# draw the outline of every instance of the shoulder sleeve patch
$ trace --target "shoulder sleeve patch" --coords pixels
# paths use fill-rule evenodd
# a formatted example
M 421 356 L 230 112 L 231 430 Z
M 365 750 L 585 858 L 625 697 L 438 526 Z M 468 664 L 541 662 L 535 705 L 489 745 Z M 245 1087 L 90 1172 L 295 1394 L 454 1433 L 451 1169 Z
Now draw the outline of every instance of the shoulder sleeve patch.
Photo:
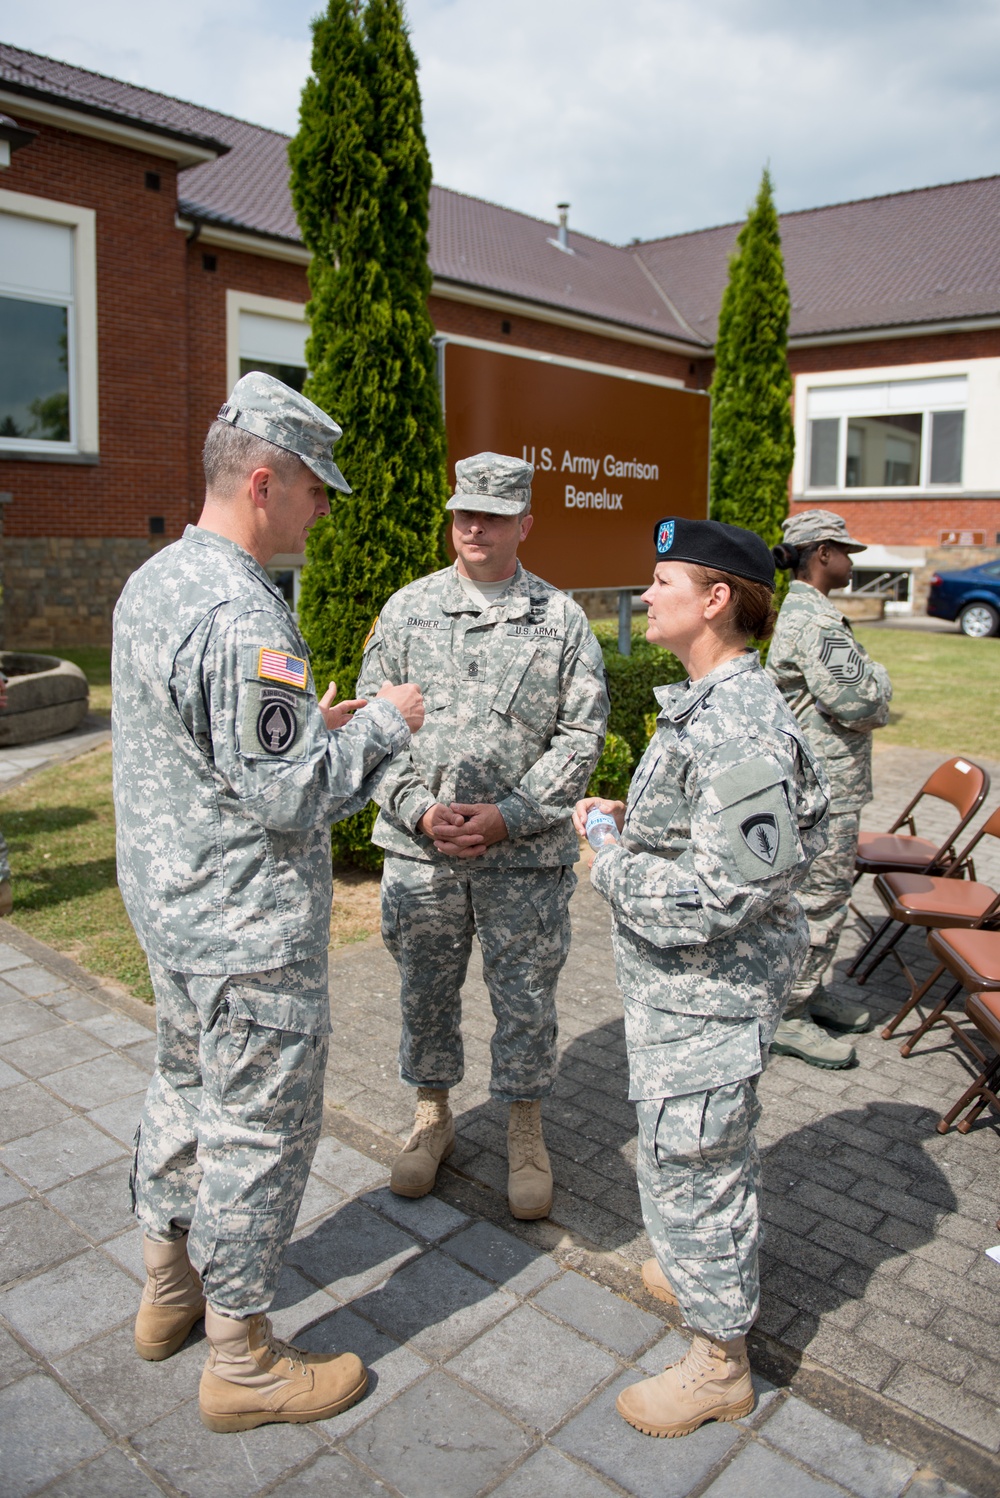
M 258 668 L 257 672 L 259 679 L 275 681 L 305 691 L 308 685 L 308 664 L 306 660 L 269 647 L 260 647 L 258 655 Z
M 829 630 L 822 633 L 820 645 L 820 659 L 834 679 L 847 685 L 852 685 L 861 680 L 865 669 L 865 658 L 851 636 L 841 631 Z
M 798 833 L 791 816 L 780 769 L 765 759 L 755 759 L 729 769 L 712 779 L 711 786 L 721 805 L 720 817 L 736 872 L 741 880 L 751 882 L 769 878 L 797 865 L 803 857 Z

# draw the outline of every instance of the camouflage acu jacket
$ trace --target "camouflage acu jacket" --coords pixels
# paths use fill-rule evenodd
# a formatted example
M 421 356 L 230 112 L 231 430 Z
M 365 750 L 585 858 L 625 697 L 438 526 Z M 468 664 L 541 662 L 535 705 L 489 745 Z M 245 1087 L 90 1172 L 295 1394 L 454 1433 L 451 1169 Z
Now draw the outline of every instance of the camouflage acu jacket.
M 329 733 L 319 711 L 304 643 L 282 597 L 258 563 L 236 543 L 189 526 L 181 539 L 152 558 L 129 579 L 114 614 L 112 724 L 119 883 L 128 913 L 146 953 L 172 970 L 210 974 L 257 972 L 293 963 L 323 950 L 329 939 L 331 880 L 329 824 L 364 805 L 393 753 L 406 747 L 410 733 L 394 705 L 374 702 L 337 733 Z
M 826 842 L 826 779 L 777 691 L 759 667 L 757 652 L 749 651 L 698 680 L 659 688 L 657 730 L 632 780 L 621 843 L 600 850 L 591 869 L 592 883 L 612 906 L 617 974 L 625 1001 L 632 1097 L 671 1096 L 757 1073 L 762 1067 L 758 1020 L 779 1015 L 807 941 L 806 923 L 792 892 Z M 684 1078 L 664 1073 L 683 1064 Z
M 781 610 L 768 654 L 767 671 L 785 698 L 815 754 L 823 760 L 831 785 L 831 812 L 838 813 L 858 810 L 872 798 L 871 757 L 871 731 L 887 723 L 892 687 L 886 668 L 869 658 L 834 602 L 808 583 L 793 581 Z
M 392 854 L 448 862 L 416 828 L 424 812 L 436 802 L 497 803 L 510 838 L 489 848 L 476 867 L 571 865 L 578 857 L 578 843 L 570 821 L 572 805 L 584 792 L 604 743 L 608 705 L 602 654 L 582 610 L 573 600 L 518 565 L 510 586 L 482 613 L 462 589 L 454 567 L 429 575 L 394 594 L 381 612 L 365 651 L 356 695 L 369 696 L 384 680 L 417 682 L 424 692 L 427 720 L 408 750 L 394 761 L 375 797 L 381 807 L 373 840 Z

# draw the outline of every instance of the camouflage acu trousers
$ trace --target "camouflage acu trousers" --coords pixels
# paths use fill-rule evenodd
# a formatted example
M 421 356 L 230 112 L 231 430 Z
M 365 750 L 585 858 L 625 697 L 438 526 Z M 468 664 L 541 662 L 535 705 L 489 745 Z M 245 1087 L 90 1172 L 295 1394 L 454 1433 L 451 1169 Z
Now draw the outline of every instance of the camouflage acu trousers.
M 132 1184 L 136 1214 L 148 1234 L 166 1240 L 189 1230 L 188 1254 L 203 1280 L 210 1305 L 231 1315 L 246 1316 L 268 1309 L 300 1205 L 320 1131 L 329 1023 L 327 956 L 323 955 L 268 972 L 229 978 L 178 973 L 149 962 L 157 1006 L 157 1061 L 137 1131 Z
M 484 975 L 496 1023 L 491 1045 L 490 1095 L 504 1102 L 541 1098 L 552 1092 L 556 1071 L 556 984 L 570 946 L 569 898 L 578 881 L 569 866 L 479 870 L 469 863 L 437 863 L 386 855 L 382 885 L 382 935 L 400 971 L 402 1020 L 400 1078 L 413 1085 L 449 1088 L 461 1081 L 465 1065 L 461 1029 L 461 996 L 475 932 L 482 950 Z
M 795 980 L 784 1013 L 785 1018 L 804 1018 L 836 956 L 840 936 L 847 916 L 856 858 L 860 813 L 853 811 L 829 815 L 827 848 L 811 863 L 804 882 L 794 892 L 807 918 L 809 929 L 809 946 Z
M 0 831 L 0 882 L 9 881 L 11 877 L 11 872 L 7 845 L 2 833 Z
M 644 1221 L 657 1261 L 672 1285 L 687 1325 L 694 1330 L 725 1340 L 746 1334 L 758 1315 L 760 1299 L 758 1254 L 760 1169 L 754 1129 L 760 1110 L 756 1095 L 756 1077 L 684 1096 L 640 1101 L 636 1104 L 639 1128 L 637 1178 Z

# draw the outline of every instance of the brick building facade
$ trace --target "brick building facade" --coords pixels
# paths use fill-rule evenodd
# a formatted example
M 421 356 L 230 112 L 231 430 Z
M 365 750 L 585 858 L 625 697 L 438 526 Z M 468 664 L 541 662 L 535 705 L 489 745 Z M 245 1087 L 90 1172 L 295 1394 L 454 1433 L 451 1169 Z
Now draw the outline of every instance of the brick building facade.
M 308 257 L 299 241 L 290 202 L 284 137 L 243 122 L 0 45 L 0 114 L 0 164 L 0 305 L 0 409 L 0 507 L 6 646 L 107 642 L 113 605 L 126 576 L 156 548 L 176 538 L 200 508 L 202 435 L 243 366 L 303 371 Z M 862 563 L 908 573 L 906 607 L 915 605 L 930 569 L 1000 555 L 1000 453 L 984 433 L 995 383 L 1000 397 L 1000 300 L 992 259 L 957 277 L 931 263 L 929 288 L 908 284 L 904 246 L 913 232 L 947 266 L 964 204 L 979 224 L 985 198 L 1000 208 L 1000 178 L 991 180 L 784 217 L 783 233 L 794 305 L 789 359 L 795 380 L 798 449 L 791 504 L 835 508 L 874 550 Z M 432 319 L 438 331 L 708 388 L 715 323 L 736 226 L 621 249 L 461 195 L 434 189 L 431 227 Z M 886 423 L 885 483 L 868 483 L 858 445 L 879 433 Z M 845 241 L 859 291 L 836 280 L 840 240 Z M 880 276 L 864 284 L 866 255 Z M 880 400 L 890 415 L 870 414 Z

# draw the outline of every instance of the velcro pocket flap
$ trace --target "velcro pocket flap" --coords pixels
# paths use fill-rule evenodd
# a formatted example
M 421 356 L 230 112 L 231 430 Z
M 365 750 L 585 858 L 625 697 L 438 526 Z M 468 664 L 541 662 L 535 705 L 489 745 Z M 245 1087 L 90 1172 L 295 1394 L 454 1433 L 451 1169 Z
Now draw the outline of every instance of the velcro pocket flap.
M 736 870 L 745 882 L 755 882 L 771 878 L 803 862 L 803 854 L 798 831 L 791 818 L 782 773 L 776 766 L 764 759 L 757 759 L 723 772 L 712 780 L 711 785 L 721 804 L 721 822 L 727 836 Z
M 537 646 L 528 654 L 517 655 L 512 658 L 502 675 L 492 702 L 492 708 L 499 713 L 504 714 L 508 713 L 513 699 L 538 652 Z

